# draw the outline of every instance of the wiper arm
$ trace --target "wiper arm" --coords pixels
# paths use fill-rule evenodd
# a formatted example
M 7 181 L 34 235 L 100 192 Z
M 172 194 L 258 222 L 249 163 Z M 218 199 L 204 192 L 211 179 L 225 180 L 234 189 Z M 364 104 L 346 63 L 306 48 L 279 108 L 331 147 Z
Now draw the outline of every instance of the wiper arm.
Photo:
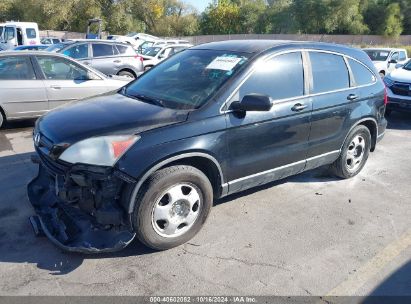
M 161 107 L 165 107 L 162 100 L 154 98 L 141 94 L 132 95 L 124 94 L 128 97 L 132 97 L 131 98 L 137 99 L 148 102 L 152 104 L 157 105 Z

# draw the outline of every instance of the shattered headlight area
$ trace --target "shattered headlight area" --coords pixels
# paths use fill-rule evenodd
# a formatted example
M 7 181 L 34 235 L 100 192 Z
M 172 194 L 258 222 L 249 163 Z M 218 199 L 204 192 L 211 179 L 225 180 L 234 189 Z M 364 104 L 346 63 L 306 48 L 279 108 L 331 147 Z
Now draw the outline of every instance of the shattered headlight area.
M 52 242 L 63 249 L 68 251 L 88 253 L 109 252 L 121 250 L 131 242 L 135 235 L 132 231 L 126 209 L 121 205 L 122 201 L 121 194 L 128 183 L 133 183 L 134 181 L 112 167 L 105 167 L 82 165 L 65 166 L 45 155 L 36 147 L 38 155 L 32 160 L 40 165 L 38 175 L 28 186 L 28 196 L 37 214 L 36 218 L 31 219 L 34 229 L 44 233 Z M 37 223 L 40 227 L 35 227 Z

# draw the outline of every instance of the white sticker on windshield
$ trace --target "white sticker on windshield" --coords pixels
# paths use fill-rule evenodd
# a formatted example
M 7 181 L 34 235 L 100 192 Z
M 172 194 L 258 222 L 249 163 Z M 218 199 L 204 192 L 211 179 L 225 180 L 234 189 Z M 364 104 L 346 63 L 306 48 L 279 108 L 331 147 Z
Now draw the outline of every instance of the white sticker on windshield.
M 242 58 L 230 57 L 218 57 L 214 59 L 206 68 L 207 69 L 217 70 L 230 71 L 242 60 Z
M 380 52 L 380 56 L 383 57 L 387 56 L 390 54 L 387 52 Z

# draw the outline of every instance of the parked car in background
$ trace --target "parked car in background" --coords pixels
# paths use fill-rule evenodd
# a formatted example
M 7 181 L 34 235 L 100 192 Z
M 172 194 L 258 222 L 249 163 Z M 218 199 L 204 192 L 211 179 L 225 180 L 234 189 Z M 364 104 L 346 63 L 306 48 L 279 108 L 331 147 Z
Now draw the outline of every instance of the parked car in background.
M 137 54 L 131 45 L 115 41 L 105 40 L 79 40 L 77 41 L 70 41 L 56 45 L 55 49 L 51 47 L 46 50 L 56 51 L 77 60 L 98 70 L 107 75 L 113 75 L 126 76 L 135 79 L 140 72 L 144 71 L 143 64 L 143 58 Z
M 37 45 L 41 44 L 40 39 L 38 27 L 37 23 L 31 22 L 7 22 L 5 23 L 0 23 L 0 47 L 4 50 L 11 50 L 18 46 L 25 45 Z
M 125 85 L 130 79 L 125 77 L 111 78 L 80 63 L 72 59 L 62 55 L 45 52 L 33 51 L 22 52 L 20 51 L 8 51 L 0 53 L 0 126 L 7 120 L 27 119 L 40 116 L 50 110 L 72 101 L 104 93 L 118 89 Z
M 40 44 L 42 45 L 29 45 L 19 46 L 13 49 L 16 51 L 26 51 L 28 50 L 33 51 L 44 50 L 48 48 L 50 46 L 48 45 Z
M 145 71 L 150 69 L 162 61 L 177 53 L 193 46 L 189 44 L 183 45 L 185 44 L 177 44 L 175 45 L 154 46 L 145 50 L 144 54 L 142 54 L 143 60 L 144 69 Z
M 392 72 L 383 79 L 387 87 L 388 95 L 388 103 L 386 113 L 388 115 L 393 111 L 404 111 L 411 112 L 411 60 L 404 65 L 404 66 L 397 69 Z
M 180 44 L 184 44 L 186 45 L 190 43 L 186 40 L 158 40 L 152 41 L 148 40 L 143 43 L 137 48 L 137 52 L 140 54 L 143 54 L 148 48 L 152 47 L 156 47 L 168 45 Z
M 63 40 L 58 38 L 50 37 L 44 37 L 41 39 L 41 43 L 44 44 L 48 45 L 57 44 L 63 42 Z
M 405 64 L 409 60 L 406 49 L 384 48 L 368 48 L 364 50 L 373 62 L 380 75 L 383 77 L 387 75 L 394 70 L 395 70 L 398 64 Z
M 143 33 L 138 33 L 132 32 L 134 33 L 130 33 L 125 36 L 119 36 L 113 35 L 110 40 L 115 40 L 119 42 L 122 42 L 127 43 L 131 45 L 137 50 L 140 45 L 146 41 L 151 41 L 149 42 L 155 41 L 160 39 L 158 37 Z
M 135 236 L 149 247 L 159 250 L 169 249 L 187 242 L 201 229 L 209 214 L 214 200 L 324 165 L 331 165 L 332 173 L 341 178 L 353 178 L 363 169 L 371 152 L 384 134 L 387 122 L 384 117 L 385 105 L 385 87 L 370 59 L 362 51 L 333 44 L 254 40 L 250 41 L 229 41 L 204 44 L 176 54 L 115 93 L 93 98 L 51 112 L 39 119 L 33 133 L 37 156 L 32 160 L 40 165 L 38 175 L 28 186 L 28 196 L 37 214 L 31 221 L 38 231 L 42 229 L 52 242 L 65 250 L 91 253 L 120 250 L 130 244 Z

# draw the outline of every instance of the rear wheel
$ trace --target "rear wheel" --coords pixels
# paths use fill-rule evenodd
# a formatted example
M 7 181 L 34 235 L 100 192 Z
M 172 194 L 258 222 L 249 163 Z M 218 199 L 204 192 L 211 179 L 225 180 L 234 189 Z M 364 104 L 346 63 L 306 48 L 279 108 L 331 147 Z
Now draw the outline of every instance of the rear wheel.
M 213 199 L 213 190 L 210 182 L 203 172 L 193 167 L 189 166 L 178 165 L 159 170 L 152 175 L 144 185 L 137 196 L 135 209 L 132 215 L 133 228 L 141 242 L 154 249 L 159 250 L 169 249 L 180 245 L 186 242 L 196 235 L 206 221 L 212 205 Z
M 366 126 L 360 125 L 352 130 L 348 136 L 344 144 L 339 157 L 332 165 L 331 168 L 334 174 L 339 177 L 347 179 L 355 176 L 361 171 L 365 164 L 368 158 L 370 152 L 371 146 L 371 135 L 369 130 Z
M 134 79 L 136 78 L 134 74 L 133 73 L 129 71 L 123 70 L 124 71 L 120 71 L 118 74 L 118 76 L 123 76 L 128 77 Z
M 1 110 L 0 111 L 0 130 L 4 124 L 6 120 Z

